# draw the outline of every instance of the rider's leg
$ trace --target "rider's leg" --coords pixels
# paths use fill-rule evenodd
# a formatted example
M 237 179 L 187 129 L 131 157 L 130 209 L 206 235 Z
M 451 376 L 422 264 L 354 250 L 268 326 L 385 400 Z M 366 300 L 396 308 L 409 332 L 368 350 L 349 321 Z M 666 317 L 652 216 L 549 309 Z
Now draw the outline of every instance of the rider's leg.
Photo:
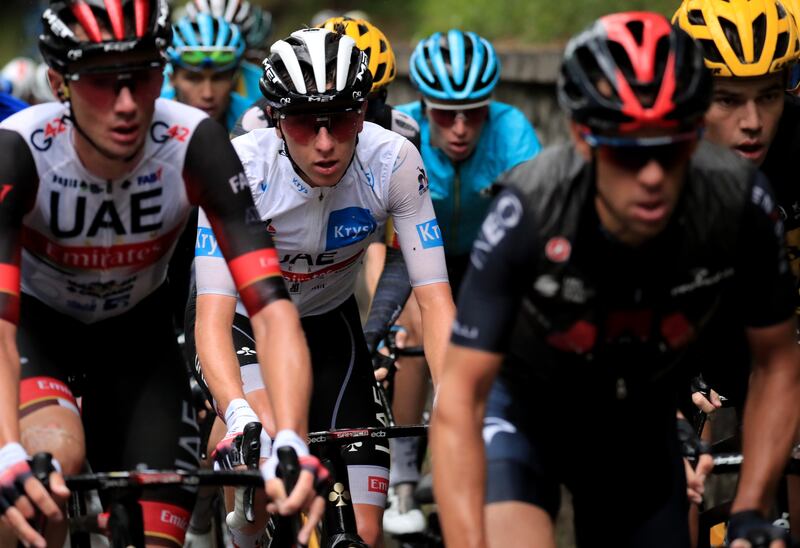
M 485 508 L 486 530 L 487 539 L 489 548 L 503 548 L 511 546 L 526 546 L 546 548 L 556 548 L 553 521 L 548 513 L 535 505 L 518 501 L 489 503 Z
M 312 431 L 342 428 L 357 428 L 386 425 L 386 416 L 376 392 L 371 362 L 361 328 L 355 299 L 351 298 L 330 313 L 303 318 L 302 322 L 310 350 L 314 378 L 308 429 Z M 347 466 L 351 499 L 355 507 L 364 507 L 356 511 L 356 521 L 359 537 L 373 544 L 381 542 L 383 509 L 385 505 L 389 476 L 389 446 L 385 440 L 371 439 L 342 446 L 341 456 Z M 326 496 L 334 496 L 334 490 Z

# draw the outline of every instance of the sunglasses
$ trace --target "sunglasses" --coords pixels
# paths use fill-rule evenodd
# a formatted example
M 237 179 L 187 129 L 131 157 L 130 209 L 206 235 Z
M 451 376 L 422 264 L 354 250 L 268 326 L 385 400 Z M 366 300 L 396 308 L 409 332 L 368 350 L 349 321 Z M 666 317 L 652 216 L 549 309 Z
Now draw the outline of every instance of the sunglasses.
M 438 126 L 448 128 L 453 126 L 458 119 L 462 119 L 465 124 L 473 127 L 478 125 L 488 118 L 489 107 L 485 105 L 479 107 L 464 109 L 445 109 L 429 107 L 428 110 L 434 123 Z
M 349 109 L 330 112 L 320 112 L 297 114 L 278 114 L 280 129 L 300 145 L 307 145 L 316 137 L 320 129 L 324 127 L 333 138 L 340 142 L 348 141 L 356 136 L 361 118 L 361 107 L 354 107 Z
M 113 72 L 89 72 L 69 75 L 71 89 L 78 93 L 94 106 L 100 109 L 111 107 L 123 88 L 127 88 L 137 102 L 157 98 L 160 92 L 163 81 L 163 68 L 160 66 L 147 68 L 124 69 Z
M 202 69 L 203 68 L 211 68 L 217 70 L 223 70 L 234 66 L 238 63 L 237 50 L 232 47 L 179 47 L 177 51 L 179 58 L 179 63 L 187 67 Z
M 702 130 L 697 130 L 679 134 L 666 136 L 635 138 L 626 138 L 602 136 L 584 133 L 583 137 L 590 146 L 597 151 L 599 156 L 604 160 L 614 164 L 630 172 L 639 172 L 652 161 L 656 161 L 664 170 L 672 170 L 687 160 L 696 142 L 702 135 Z

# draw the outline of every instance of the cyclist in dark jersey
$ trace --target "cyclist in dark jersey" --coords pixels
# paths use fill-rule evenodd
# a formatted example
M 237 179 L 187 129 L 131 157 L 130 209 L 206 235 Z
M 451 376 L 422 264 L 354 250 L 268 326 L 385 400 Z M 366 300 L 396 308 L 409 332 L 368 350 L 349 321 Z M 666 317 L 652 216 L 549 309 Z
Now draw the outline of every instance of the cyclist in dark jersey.
M 553 524 L 562 483 L 572 491 L 578 545 L 689 547 L 687 484 L 676 435 L 676 401 L 689 373 L 681 356 L 706 334 L 703 328 L 734 297 L 754 355 L 753 377 L 744 424 L 744 464 L 729 531 L 731 540 L 777 534 L 764 518 L 793 438 L 776 424 L 797 424 L 800 380 L 791 303 L 791 279 L 782 243 L 783 234 L 774 199 L 764 176 L 730 152 L 705 143 L 698 145 L 699 126 L 711 96 L 711 74 L 703 67 L 702 53 L 687 34 L 656 14 L 633 12 L 604 16 L 568 43 L 558 87 L 560 101 L 571 116 L 572 144 L 552 148 L 500 178 L 505 189 L 492 205 L 472 252 L 432 422 L 434 481 L 448 545 L 509 546 L 522 537 L 533 546 L 554 546 Z M 702 478 L 689 474 L 688 487 L 700 493 Z
M 798 31 L 791 13 L 792 3 L 773 0 L 754 0 L 748 4 L 753 18 L 729 18 L 735 6 L 720 0 L 685 0 L 675 13 L 674 21 L 703 44 L 706 65 L 714 71 L 714 90 L 710 108 L 705 117 L 706 139 L 730 149 L 761 168 L 774 188 L 777 203 L 785 228 L 789 263 L 796 280 L 795 287 L 800 289 L 800 186 L 793 174 L 800 146 L 800 99 L 785 89 L 792 86 L 792 71 L 798 55 Z M 750 371 L 750 359 L 745 336 L 731 337 L 725 325 L 737 320 L 736 313 L 722 315 L 722 324 L 713 326 L 715 335 L 694 355 L 707 383 L 740 411 L 745 399 Z M 787 476 L 790 523 L 800 524 L 800 478 Z M 719 400 L 701 401 L 708 412 L 720 405 Z M 732 21 L 735 32 L 724 32 L 721 21 Z M 795 290 L 796 315 L 800 310 L 800 294 Z M 795 538 L 800 539 L 800 526 L 792 528 Z M 757 18 L 766 24 L 754 24 Z
M 31 473 L 27 455 L 40 451 L 52 452 L 67 475 L 81 471 L 87 458 L 96 471 L 136 468 L 141 462 L 153 468 L 190 469 L 197 465 L 198 435 L 185 372 L 165 300 L 167 263 L 193 204 L 205 208 L 253 323 L 262 324 L 258 342 L 265 374 L 278 389 L 276 415 L 285 429 L 305 434 L 309 388 L 296 380 L 311 369 L 296 309 L 289 300 L 271 240 L 259 223 L 250 221 L 254 206 L 239 160 L 222 127 L 197 109 L 157 98 L 162 81 L 164 50 L 170 38 L 166 3 L 155 0 L 108 0 L 104 2 L 54 1 L 43 15 L 44 31 L 39 43 L 61 101 L 33 106 L 0 123 L 0 376 L 0 512 L 21 540 L 32 546 L 62 546 L 65 527 L 47 532 L 47 541 L 26 523 L 36 506 L 52 519 L 61 516 L 57 505 Z M 194 495 L 190 490 L 145 492 L 141 502 L 148 545 L 181 546 Z M 285 498 L 279 479 L 266 484 L 283 513 L 311 503 L 317 462 L 311 461 L 290 501 Z M 51 478 L 53 497 L 59 502 L 67 495 L 60 474 Z

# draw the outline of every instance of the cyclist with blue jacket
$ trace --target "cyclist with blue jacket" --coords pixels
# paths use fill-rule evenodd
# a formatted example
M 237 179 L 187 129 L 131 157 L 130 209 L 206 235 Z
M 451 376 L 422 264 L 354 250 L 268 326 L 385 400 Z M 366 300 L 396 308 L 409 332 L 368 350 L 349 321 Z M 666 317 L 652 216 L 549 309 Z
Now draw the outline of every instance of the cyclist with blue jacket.
M 492 93 L 500 77 L 500 62 L 491 42 L 473 32 L 451 30 L 432 34 L 417 45 L 409 60 L 411 81 L 421 94 L 421 100 L 396 107 L 411 116 L 420 125 L 421 151 L 426 170 L 425 174 L 443 237 L 449 277 L 453 291 L 457 291 L 469 261 L 470 250 L 491 202 L 493 182 L 504 172 L 536 155 L 541 147 L 534 129 L 523 113 L 513 106 L 492 100 Z M 396 504 L 386 512 L 383 524 L 388 532 L 399 534 L 419 531 L 424 525 L 422 513 L 413 507 L 411 494 L 419 476 L 414 439 L 400 439 L 393 445 L 392 480 Z M 395 416 L 398 422 L 417 422 L 424 399 L 425 370 L 421 362 L 414 365 L 405 360 L 396 381 Z M 419 345 L 419 315 L 412 299 L 398 322 L 408 330 L 405 345 Z
M 249 101 L 234 91 L 238 72 L 246 47 L 243 35 L 237 25 L 229 23 L 223 18 L 200 12 L 193 20 L 187 17 L 180 18 L 173 26 L 173 42 L 167 52 L 172 68 L 170 79 L 171 89 L 162 91 L 162 97 L 174 99 L 202 110 L 222 124 L 230 131 L 239 117 L 251 105 Z

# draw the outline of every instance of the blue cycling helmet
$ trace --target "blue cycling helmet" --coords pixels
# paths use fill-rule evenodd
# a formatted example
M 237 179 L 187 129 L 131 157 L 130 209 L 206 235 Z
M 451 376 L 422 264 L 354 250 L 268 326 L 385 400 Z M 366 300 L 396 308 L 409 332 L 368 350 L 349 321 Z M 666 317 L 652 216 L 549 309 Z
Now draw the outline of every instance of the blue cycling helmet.
M 194 71 L 205 69 L 212 69 L 219 72 L 237 68 L 241 61 L 246 47 L 244 38 L 238 26 L 227 22 L 221 17 L 215 17 L 206 13 L 201 13 L 193 20 L 183 17 L 176 22 L 173 28 L 173 41 L 167 52 L 170 62 L 175 66 Z
M 438 32 L 423 40 L 417 45 L 409 60 L 411 81 L 422 94 L 426 98 L 448 102 L 481 102 L 486 101 L 500 78 L 500 62 L 491 43 L 473 32 L 467 32 L 453 29 L 444 34 Z

